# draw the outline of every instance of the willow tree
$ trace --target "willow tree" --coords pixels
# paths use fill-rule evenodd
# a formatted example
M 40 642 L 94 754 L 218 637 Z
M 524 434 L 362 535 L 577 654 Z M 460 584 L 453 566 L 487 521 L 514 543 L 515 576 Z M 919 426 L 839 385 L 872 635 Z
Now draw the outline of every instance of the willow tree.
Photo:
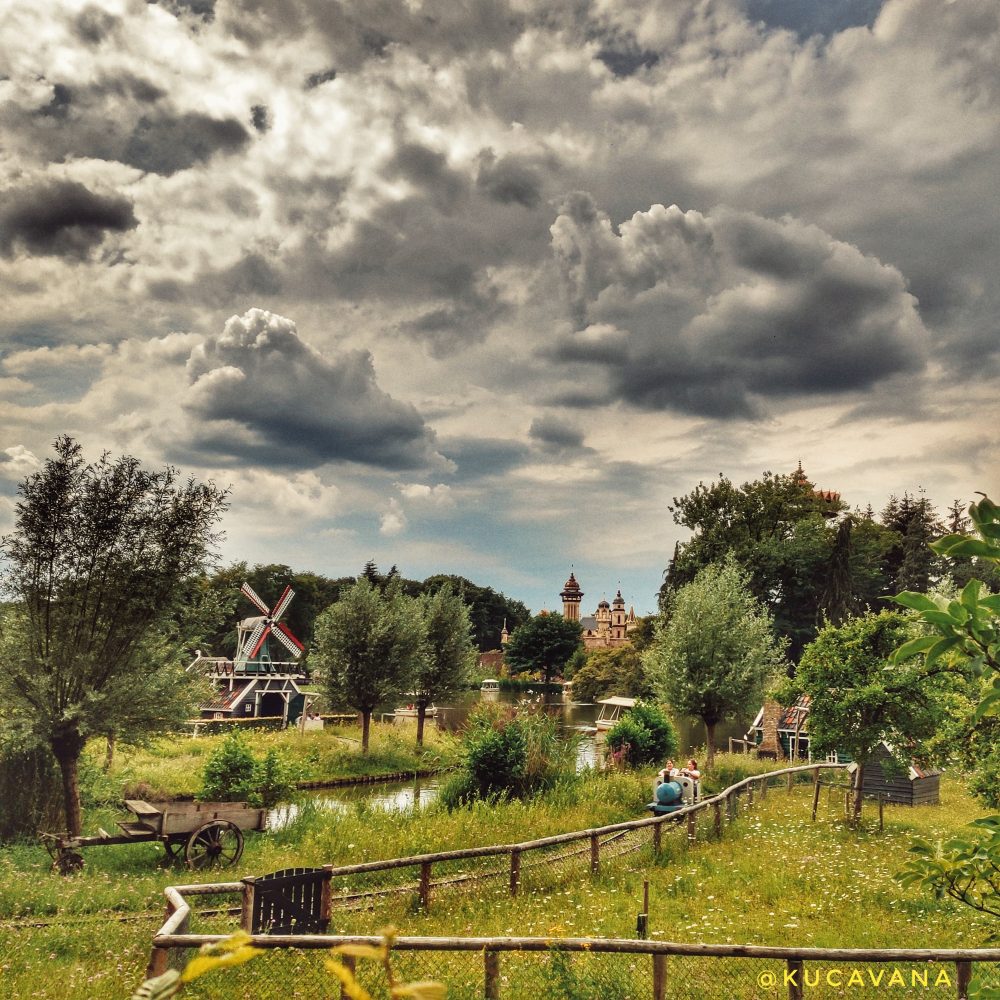
M 182 666 L 189 639 L 184 622 L 197 617 L 191 600 L 217 537 L 216 526 L 226 506 L 226 493 L 213 485 L 180 480 L 174 468 L 151 473 L 130 456 L 85 463 L 79 444 L 65 435 L 55 442 L 55 455 L 21 484 L 13 533 L 3 539 L 2 587 L 12 607 L 5 619 L 0 691 L 8 716 L 20 719 L 51 750 L 60 768 L 67 829 L 72 836 L 82 831 L 77 764 L 88 737 L 115 734 L 132 741 L 177 723 L 187 715 L 199 689 L 188 683 Z
M 677 713 L 699 717 L 705 726 L 708 767 L 714 762 L 716 725 L 739 713 L 753 714 L 769 682 L 783 670 L 785 642 L 775 638 L 773 619 L 765 607 L 751 594 L 747 574 L 730 558 L 723 562 L 710 564 L 698 573 L 694 580 L 670 596 L 667 612 L 643 658 L 647 673 L 657 692 Z
M 388 704 L 405 694 L 413 685 L 427 655 L 426 626 L 417 601 L 403 594 L 398 577 L 389 581 L 383 592 L 363 575 L 353 586 L 342 592 L 340 599 L 316 618 L 311 663 L 324 678 L 331 704 L 354 707 L 362 715 L 362 752 L 368 752 L 371 716 L 378 705 Z

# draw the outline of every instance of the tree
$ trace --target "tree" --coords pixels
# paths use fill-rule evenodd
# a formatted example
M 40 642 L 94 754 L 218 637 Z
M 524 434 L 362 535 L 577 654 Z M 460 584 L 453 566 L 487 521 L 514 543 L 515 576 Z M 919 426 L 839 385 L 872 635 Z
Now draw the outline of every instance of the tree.
M 390 582 L 383 592 L 364 576 L 341 594 L 341 599 L 319 615 L 315 623 L 313 654 L 314 666 L 323 673 L 332 705 L 347 704 L 357 709 L 362 717 L 362 752 L 368 753 L 371 716 L 377 706 L 399 698 L 412 686 L 426 655 L 426 633 L 423 617 L 415 601 L 403 595 L 398 581 Z
M 436 575 L 426 578 L 422 585 L 424 593 L 433 592 L 446 583 L 450 583 L 456 591 L 460 592 L 469 609 L 474 641 L 480 651 L 499 649 L 501 629 L 506 625 L 511 632 L 531 617 L 528 608 L 520 601 L 509 598 L 487 586 L 480 586 L 461 576 L 447 575 Z
M 601 647 L 588 652 L 583 665 L 576 670 L 572 677 L 574 698 L 579 701 L 590 702 L 611 695 L 630 697 L 651 697 L 654 692 L 644 668 L 639 650 L 629 644 L 616 647 Z
M 739 712 L 748 712 L 761 698 L 768 682 L 783 668 L 785 642 L 777 640 L 770 612 L 750 593 L 748 576 L 731 557 L 722 562 L 705 567 L 693 580 L 672 596 L 667 612 L 644 659 L 646 670 L 660 696 L 678 713 L 699 717 L 705 725 L 708 768 L 714 763 L 716 724 Z
M 670 509 L 676 523 L 692 530 L 692 538 L 677 545 L 660 591 L 661 612 L 668 608 L 670 595 L 693 580 L 702 569 L 731 555 L 747 573 L 751 593 L 769 608 L 779 633 L 789 638 L 789 653 L 794 661 L 815 635 L 825 610 L 839 615 L 847 608 L 864 608 L 888 592 L 882 568 L 883 554 L 899 537 L 860 513 L 853 518 L 854 524 L 840 531 L 838 518 L 846 508 L 836 496 L 816 492 L 801 473 L 787 476 L 765 472 L 761 479 L 737 486 L 723 476 L 710 485 L 700 484 L 688 495 L 675 499 Z
M 944 719 L 946 690 L 941 671 L 928 671 L 918 660 L 892 666 L 889 661 L 896 648 L 913 633 L 913 621 L 899 612 L 883 611 L 852 619 L 841 625 L 827 625 L 804 652 L 794 679 L 786 683 L 776 696 L 784 704 L 790 704 L 803 693 L 810 697 L 809 723 L 810 745 L 814 754 L 840 752 L 848 754 L 858 766 L 855 776 L 854 816 L 860 816 L 864 774 L 882 743 L 901 770 L 909 767 L 913 758 L 922 756 L 922 744 L 931 738 Z
M 658 705 L 639 701 L 632 709 L 627 711 L 608 733 L 606 740 L 608 748 L 617 751 L 624 749 L 626 762 L 631 766 L 636 767 L 656 762 L 661 762 L 677 753 L 679 745 L 677 734 L 670 720 Z
M 449 583 L 445 583 L 435 593 L 422 595 L 420 603 L 427 639 L 427 654 L 418 668 L 414 686 L 417 709 L 417 746 L 422 745 L 426 708 L 432 701 L 457 694 L 467 682 L 476 654 L 470 635 L 471 627 L 469 611 L 460 593 L 456 594 Z
M 582 630 L 579 622 L 565 618 L 559 614 L 543 612 L 518 627 L 511 633 L 509 641 L 505 648 L 505 661 L 513 674 L 525 671 L 538 671 L 542 673 L 545 683 L 549 683 L 554 673 L 560 671 L 581 643 Z
M 79 444 L 64 435 L 55 442 L 55 456 L 21 484 L 13 533 L 2 541 L 7 560 L 1 584 L 15 604 L 7 623 L 0 695 L 11 714 L 26 721 L 36 736 L 50 747 L 60 768 L 68 834 L 82 832 L 77 762 L 88 737 L 115 732 L 129 741 L 172 725 L 189 715 L 194 688 L 187 680 L 183 667 L 185 601 L 197 600 L 196 575 L 202 572 L 217 537 L 215 527 L 226 506 L 226 493 L 210 483 L 179 482 L 175 469 L 149 473 L 131 456 L 85 464 Z

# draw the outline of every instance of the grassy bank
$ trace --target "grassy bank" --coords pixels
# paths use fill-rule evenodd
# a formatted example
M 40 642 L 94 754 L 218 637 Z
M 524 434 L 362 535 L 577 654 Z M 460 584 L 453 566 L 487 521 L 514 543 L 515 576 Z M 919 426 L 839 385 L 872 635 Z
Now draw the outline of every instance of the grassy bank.
M 939 807 L 886 807 L 886 831 L 878 833 L 869 814 L 864 829 L 853 832 L 842 825 L 842 799 L 823 796 L 818 823 L 809 822 L 810 789 L 777 790 L 734 823 L 721 842 L 701 842 L 689 847 L 676 835 L 664 836 L 665 853 L 656 864 L 645 850 L 608 862 L 594 880 L 583 869 L 535 868 L 525 875 L 525 892 L 513 901 L 506 896 L 504 879 L 483 882 L 470 890 L 441 892 L 428 913 L 415 912 L 410 896 L 388 902 L 376 912 L 337 913 L 337 931 L 374 932 L 390 920 L 405 934 L 479 935 L 506 934 L 632 936 L 644 877 L 651 883 L 650 926 L 652 936 L 672 940 L 867 947 L 974 946 L 984 940 L 987 925 L 956 904 L 901 889 L 892 881 L 913 836 L 942 839 L 983 813 L 956 781 L 945 779 Z M 180 868 L 157 868 L 157 847 L 137 846 L 92 850 L 83 874 L 67 881 L 47 873 L 48 857 L 38 848 L 25 846 L 0 850 L 0 966 L 4 995 L 77 1000 L 106 1000 L 128 996 L 144 966 L 150 937 L 162 916 L 162 887 L 189 880 L 216 881 L 232 875 L 212 872 L 194 876 Z M 360 805 L 344 816 L 306 810 L 301 820 L 284 831 L 249 837 L 240 872 L 264 873 L 294 864 L 344 864 L 435 850 L 517 841 L 640 817 L 649 795 L 649 775 L 616 774 L 565 784 L 536 802 L 482 806 L 450 814 L 433 807 L 417 815 L 384 814 Z M 719 759 L 719 769 L 742 775 L 747 761 Z M 92 811 L 87 822 L 109 824 L 108 814 Z M 51 922 L 51 926 L 24 929 L 24 920 Z
M 313 781 L 363 777 L 439 769 L 449 766 L 455 758 L 455 740 L 427 725 L 424 748 L 416 748 L 414 725 L 372 724 L 369 754 L 360 754 L 360 726 L 330 726 L 315 732 L 253 730 L 242 734 L 258 756 L 272 748 L 282 753 L 294 768 L 296 780 Z M 87 747 L 86 756 L 90 796 L 98 802 L 116 802 L 124 798 L 142 798 L 155 801 L 198 793 L 201 771 L 209 755 L 227 738 L 220 734 L 193 737 L 183 734 L 160 738 L 146 748 L 120 750 L 106 775 L 101 769 L 106 747 L 98 740 Z

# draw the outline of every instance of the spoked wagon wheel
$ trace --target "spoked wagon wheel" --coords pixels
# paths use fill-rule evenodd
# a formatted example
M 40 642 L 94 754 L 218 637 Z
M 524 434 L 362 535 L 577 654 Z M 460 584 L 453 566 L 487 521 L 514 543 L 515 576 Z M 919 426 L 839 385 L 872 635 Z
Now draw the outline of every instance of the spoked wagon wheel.
M 187 842 L 185 850 L 185 858 L 189 868 L 200 869 L 216 864 L 223 866 L 230 866 L 236 863 L 242 855 L 244 844 L 243 834 L 237 825 L 229 821 L 217 820 L 200 827 L 192 833 Z
M 173 838 L 162 841 L 166 852 L 166 860 L 169 862 L 176 861 L 184 857 L 187 844 L 186 839 L 174 839 Z
M 84 865 L 84 860 L 81 853 L 67 849 L 62 851 L 53 863 L 52 870 L 64 875 L 70 875 L 75 874 L 83 869 Z

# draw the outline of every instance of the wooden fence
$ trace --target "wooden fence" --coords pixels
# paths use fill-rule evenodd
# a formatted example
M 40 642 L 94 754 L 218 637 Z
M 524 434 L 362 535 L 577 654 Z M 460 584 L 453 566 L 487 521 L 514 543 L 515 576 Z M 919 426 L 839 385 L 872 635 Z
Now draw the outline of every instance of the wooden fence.
M 412 869 L 418 877 L 412 885 L 390 890 L 328 894 L 332 902 L 382 896 L 392 891 L 416 891 L 421 907 L 430 907 L 434 886 L 460 884 L 465 876 L 453 874 L 437 883 L 432 878 L 434 866 L 457 861 L 495 857 L 505 859 L 504 870 L 511 897 L 518 894 L 525 857 L 559 845 L 580 845 L 572 854 L 587 860 L 590 874 L 600 873 L 602 848 L 621 834 L 640 835 L 648 831 L 653 854 L 659 854 L 664 823 L 682 824 L 689 842 L 699 839 L 699 830 L 718 838 L 743 808 L 765 798 L 777 780 L 790 792 L 798 778 L 810 774 L 813 786 L 812 815 L 815 820 L 823 770 L 843 770 L 848 765 L 826 762 L 781 769 L 745 778 L 717 794 L 665 816 L 657 816 L 513 844 L 487 846 L 325 868 L 328 880 L 345 879 L 373 873 Z M 483 952 L 483 997 L 500 997 L 500 954 L 506 952 L 552 952 L 645 955 L 651 959 L 653 997 L 658 1000 L 667 995 L 667 957 L 740 958 L 783 962 L 785 970 L 778 985 L 793 1000 L 800 997 L 808 979 L 803 971 L 805 962 L 895 963 L 900 962 L 954 964 L 952 982 L 959 997 L 965 997 L 973 962 L 1000 963 L 1000 949 L 839 949 L 783 948 L 745 945 L 709 945 L 617 939 L 485 938 L 398 938 L 392 948 L 402 952 Z M 240 882 L 167 887 L 167 919 L 154 937 L 148 975 L 158 975 L 170 965 L 171 952 L 224 940 L 225 934 L 191 934 L 189 897 L 229 895 L 240 896 L 242 905 L 229 911 L 248 913 L 247 879 Z M 327 949 L 340 944 L 358 943 L 379 944 L 381 939 L 358 936 L 306 934 L 286 935 L 253 935 L 253 942 L 264 949 Z

